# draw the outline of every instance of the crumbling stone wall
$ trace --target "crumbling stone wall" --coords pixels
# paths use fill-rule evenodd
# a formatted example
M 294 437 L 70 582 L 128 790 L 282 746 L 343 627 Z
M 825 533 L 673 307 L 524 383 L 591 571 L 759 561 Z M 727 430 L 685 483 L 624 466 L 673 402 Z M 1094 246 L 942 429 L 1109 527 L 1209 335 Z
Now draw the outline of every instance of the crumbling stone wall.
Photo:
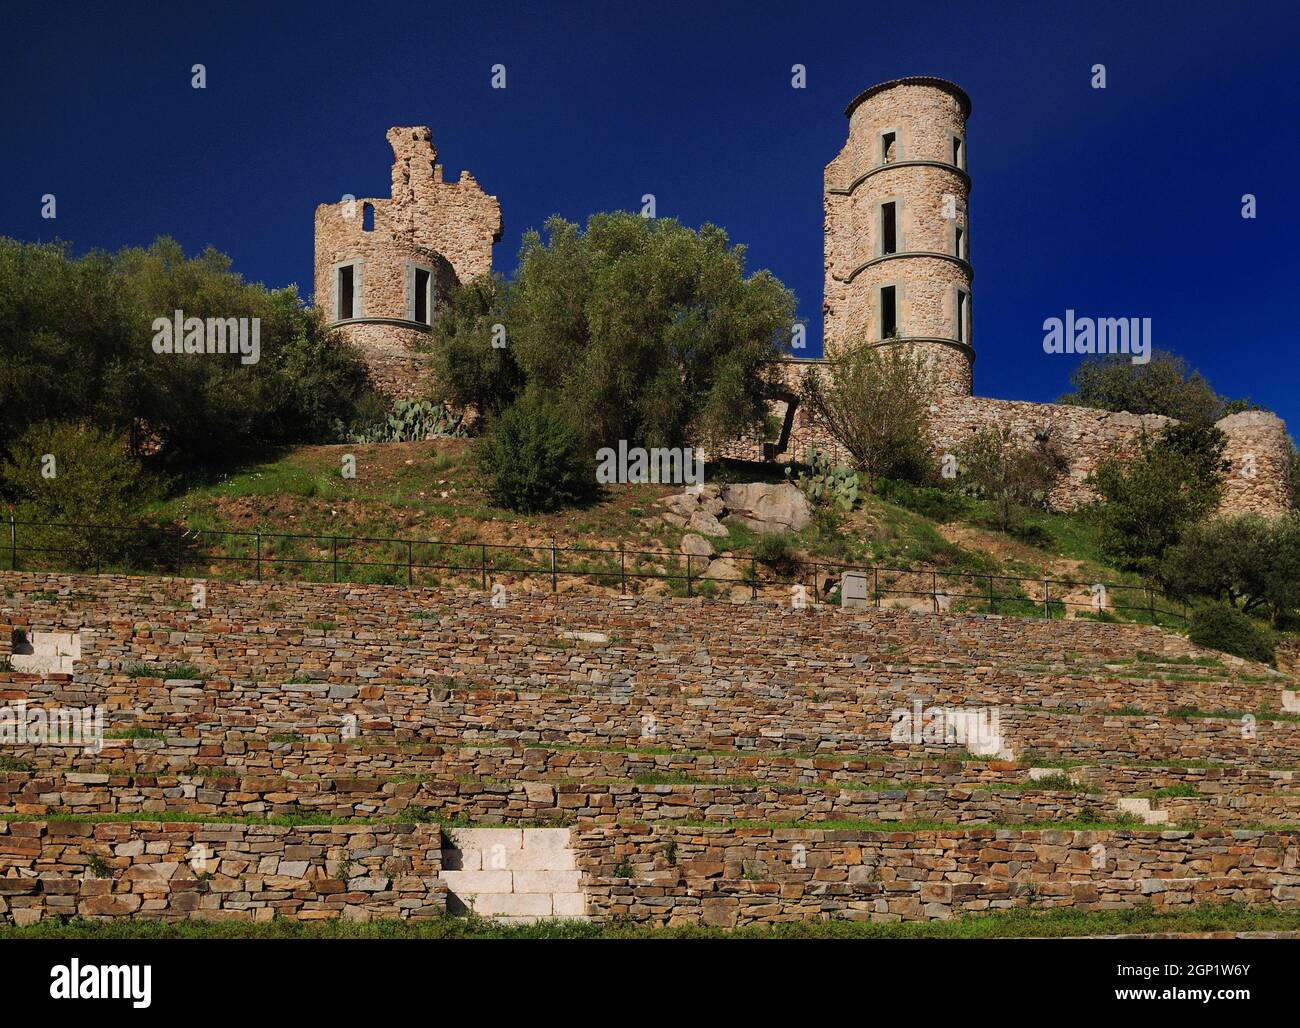
M 1105 458 L 1131 459 L 1139 453 L 1143 434 L 1152 438 L 1172 420 L 1161 415 L 1137 415 L 1059 404 L 1048 404 L 970 396 L 939 397 L 931 407 L 930 426 L 936 460 L 957 450 L 964 441 L 981 430 L 1009 427 L 1021 445 L 1033 445 L 1037 433 L 1048 431 L 1068 465 L 1049 499 L 1056 510 L 1071 510 L 1094 501 L 1098 496 L 1086 481 Z M 1223 514 L 1255 513 L 1273 518 L 1290 510 L 1290 451 L 1285 423 L 1269 412 L 1251 411 L 1228 416 L 1216 424 L 1226 434 L 1224 492 L 1219 511 Z M 772 377 L 791 400 L 782 400 L 780 410 L 786 421 L 780 440 L 766 440 L 753 435 L 730 442 L 718 451 L 718 456 L 742 460 L 803 461 L 809 445 L 829 453 L 836 460 L 852 463 L 850 456 L 806 405 L 796 400 L 806 374 L 825 374 L 826 361 L 792 359 L 773 366 Z
M 435 304 L 455 285 L 491 273 L 493 244 L 500 239 L 503 228 L 498 198 L 486 194 L 467 170 L 455 182 L 446 181 L 427 127 L 393 127 L 386 134 L 394 155 L 391 198 L 367 198 L 317 206 L 315 217 L 315 302 L 333 324 L 336 310 L 334 268 L 342 262 L 360 262 L 360 311 L 338 328 L 366 357 L 377 385 L 390 396 L 422 396 L 430 389 L 426 360 L 413 350 L 427 340 L 429 327 L 413 320 L 408 308 L 406 268 L 408 261 L 432 270 Z M 373 231 L 365 231 L 366 208 L 373 209 Z

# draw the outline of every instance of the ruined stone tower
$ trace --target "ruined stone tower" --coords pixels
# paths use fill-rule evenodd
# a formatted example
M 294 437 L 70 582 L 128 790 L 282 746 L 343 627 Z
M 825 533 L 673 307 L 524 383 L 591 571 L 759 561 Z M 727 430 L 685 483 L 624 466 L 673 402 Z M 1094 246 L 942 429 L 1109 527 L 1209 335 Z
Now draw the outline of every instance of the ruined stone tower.
M 425 364 L 412 348 L 429 334 L 438 304 L 451 286 L 492 272 L 492 245 L 500 239 L 503 228 L 498 198 L 485 193 L 466 170 L 456 182 L 445 182 L 428 127 L 393 127 L 386 134 L 394 156 L 390 199 L 352 199 L 318 206 L 315 216 L 315 304 L 366 358 L 378 387 L 393 396 L 415 396 L 423 393 Z
M 960 87 L 939 78 L 914 76 L 872 86 L 848 105 L 849 137 L 842 151 L 826 166 L 824 182 L 825 236 L 825 347 L 829 356 L 843 346 L 878 345 L 892 339 L 916 348 L 929 359 L 936 374 L 937 398 L 970 396 L 972 387 L 971 282 L 967 209 L 970 181 L 966 168 L 965 124 L 971 101 Z

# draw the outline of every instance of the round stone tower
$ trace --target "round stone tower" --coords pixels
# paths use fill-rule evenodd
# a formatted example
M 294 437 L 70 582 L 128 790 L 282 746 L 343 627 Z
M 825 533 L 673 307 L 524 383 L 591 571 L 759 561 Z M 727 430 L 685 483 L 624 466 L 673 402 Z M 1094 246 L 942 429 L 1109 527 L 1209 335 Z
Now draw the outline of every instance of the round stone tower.
M 390 198 L 351 198 L 317 207 L 315 218 L 315 304 L 326 311 L 327 322 L 361 350 L 380 389 L 394 396 L 421 396 L 426 389 L 427 359 L 418 352 L 429 336 L 440 302 L 455 285 L 491 273 L 492 245 L 501 238 L 502 225 L 499 201 L 482 190 L 469 172 L 462 172 L 458 182 L 446 182 L 427 126 L 389 128 L 387 139 L 393 153 Z
M 935 371 L 938 399 L 970 396 L 972 387 L 971 287 L 973 274 L 969 258 L 968 200 L 970 181 L 967 171 L 965 125 L 971 101 L 960 87 L 939 78 L 916 76 L 879 84 L 861 93 L 848 107 L 849 137 L 842 151 L 826 166 L 824 182 L 825 232 L 825 345 L 828 356 L 856 345 L 907 345 L 924 354 Z

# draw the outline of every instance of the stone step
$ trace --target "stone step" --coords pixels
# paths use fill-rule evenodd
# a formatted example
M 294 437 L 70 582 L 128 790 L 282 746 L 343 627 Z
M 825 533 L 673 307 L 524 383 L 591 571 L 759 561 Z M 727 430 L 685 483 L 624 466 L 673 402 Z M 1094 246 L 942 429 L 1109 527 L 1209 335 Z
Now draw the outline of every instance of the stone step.
M 1168 823 L 1170 816 L 1168 811 L 1153 809 L 1151 800 L 1143 798 L 1122 798 L 1117 801 L 1117 806 L 1120 811 L 1138 817 L 1146 824 L 1151 825 Z
M 474 913 L 507 923 L 528 923 L 551 917 L 586 919 L 586 900 L 580 886 L 581 875 L 567 828 L 495 828 L 487 829 L 451 829 L 446 832 L 452 844 L 444 848 L 442 879 L 448 889 L 448 908 L 454 913 Z

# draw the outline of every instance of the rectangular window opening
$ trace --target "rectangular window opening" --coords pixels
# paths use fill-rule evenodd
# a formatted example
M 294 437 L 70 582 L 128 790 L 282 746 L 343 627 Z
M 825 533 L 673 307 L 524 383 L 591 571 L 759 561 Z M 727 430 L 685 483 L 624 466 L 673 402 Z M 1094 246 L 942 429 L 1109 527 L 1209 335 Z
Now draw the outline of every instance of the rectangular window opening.
M 880 305 L 881 335 L 882 339 L 890 338 L 898 335 L 896 303 L 896 291 L 894 286 L 883 286 L 880 290 Z
M 424 324 L 430 324 L 429 309 L 429 296 L 430 274 L 428 270 L 417 268 L 415 272 L 415 321 Z
M 956 167 L 960 168 L 964 167 L 963 158 L 963 143 L 960 137 L 953 137 L 953 163 Z
M 352 265 L 344 265 L 337 270 L 336 291 L 338 316 L 337 320 L 345 320 L 353 318 L 354 269 Z
M 881 139 L 881 164 L 891 163 L 895 160 L 896 150 L 896 132 L 887 132 L 882 134 Z
M 881 205 L 881 221 L 882 255 L 893 254 L 897 252 L 896 202 L 888 202 Z
M 968 342 L 967 335 L 968 301 L 968 294 L 962 290 L 958 290 L 956 308 L 956 336 L 958 341 L 964 343 Z
M 965 236 L 964 229 L 959 226 L 955 226 L 955 256 L 965 259 Z

